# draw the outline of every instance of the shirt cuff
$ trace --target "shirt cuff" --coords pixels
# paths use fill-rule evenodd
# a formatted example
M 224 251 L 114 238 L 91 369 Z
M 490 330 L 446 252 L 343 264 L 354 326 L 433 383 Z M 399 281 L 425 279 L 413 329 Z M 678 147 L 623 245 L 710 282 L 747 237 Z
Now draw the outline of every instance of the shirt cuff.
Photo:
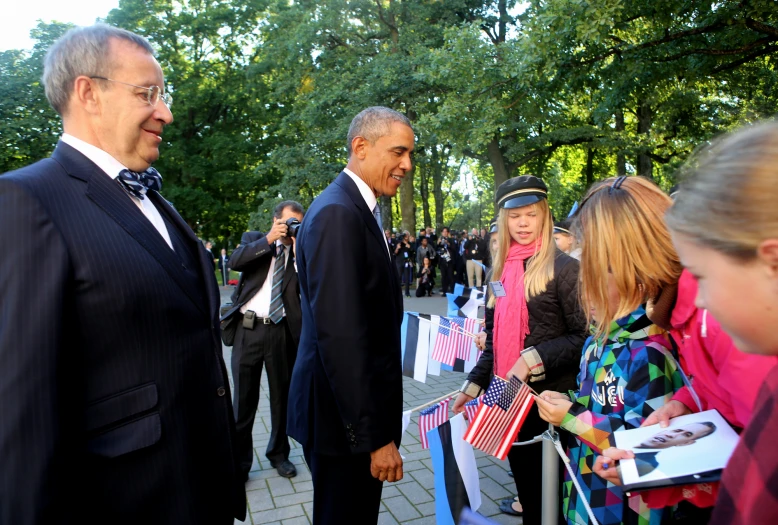
M 528 380 L 531 382 L 541 381 L 545 379 L 545 367 L 539 354 L 534 347 L 529 347 L 521 352 L 521 355 L 527 364 L 530 372 Z

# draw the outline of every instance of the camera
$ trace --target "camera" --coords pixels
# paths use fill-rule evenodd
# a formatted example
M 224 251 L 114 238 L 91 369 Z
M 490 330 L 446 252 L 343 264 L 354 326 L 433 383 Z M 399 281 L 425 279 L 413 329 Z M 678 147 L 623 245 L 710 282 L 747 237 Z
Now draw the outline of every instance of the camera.
M 301 223 L 298 219 L 294 217 L 290 217 L 285 223 L 288 227 L 287 233 L 287 237 L 296 237 L 298 233 Z

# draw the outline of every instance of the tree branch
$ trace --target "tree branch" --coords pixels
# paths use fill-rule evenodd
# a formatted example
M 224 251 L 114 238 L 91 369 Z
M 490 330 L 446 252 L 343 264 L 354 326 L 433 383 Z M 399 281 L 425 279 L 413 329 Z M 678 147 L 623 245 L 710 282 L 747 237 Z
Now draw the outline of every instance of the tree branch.
M 738 67 L 756 58 L 778 51 L 778 46 L 767 46 L 759 51 L 752 53 L 732 62 L 718 66 L 711 71 L 711 74 L 715 75 L 715 74 L 737 68 Z
M 679 59 L 686 56 L 698 54 L 703 55 L 721 56 L 736 55 L 753 49 L 773 41 L 778 40 L 778 37 L 765 37 L 765 38 L 752 42 L 752 43 L 736 49 L 694 49 L 666 57 L 655 59 L 654 62 L 667 62 Z
M 758 32 L 778 37 L 778 29 L 771 26 L 758 21 L 751 18 L 746 18 L 745 23 L 748 28 Z

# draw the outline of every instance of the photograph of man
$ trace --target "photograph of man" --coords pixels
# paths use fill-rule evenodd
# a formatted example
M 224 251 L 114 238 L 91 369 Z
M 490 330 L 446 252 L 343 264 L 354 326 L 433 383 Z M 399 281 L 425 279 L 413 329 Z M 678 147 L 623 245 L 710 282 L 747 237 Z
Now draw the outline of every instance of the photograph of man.
M 717 428 L 713 422 L 695 422 L 676 428 L 666 429 L 661 431 L 634 447 L 635 464 L 640 477 L 647 475 L 659 467 L 659 460 L 657 456 L 661 450 L 679 446 L 686 446 L 694 444 L 697 440 L 713 434 Z M 656 452 L 638 452 L 638 449 L 661 449 Z
M 240 245 L 232 254 L 230 266 L 241 273 L 239 284 L 232 296 L 233 309 L 222 317 L 239 315 L 231 360 L 234 388 L 233 404 L 237 428 L 237 448 L 243 480 L 248 479 L 254 458 L 252 432 L 259 401 L 262 370 L 266 369 L 270 402 L 271 431 L 265 455 L 280 476 L 290 478 L 297 475 L 296 467 L 289 461 L 290 446 L 287 435 L 287 411 L 290 380 L 296 356 L 302 321 L 298 279 L 294 261 L 293 239 L 287 222 L 293 219 L 302 223 L 304 212 L 302 206 L 294 201 L 283 201 L 274 208 L 273 224 L 267 235 L 257 231 L 244 232 Z
M 395 482 L 403 478 L 403 463 L 398 450 L 402 428 L 402 382 L 400 352 L 400 330 L 404 308 L 397 276 L 382 229 L 378 196 L 394 196 L 407 172 L 412 169 L 411 156 L 416 141 L 409 120 L 402 114 L 384 107 L 369 107 L 358 114 L 350 124 L 347 140 L 348 164 L 338 177 L 315 199 L 300 230 L 297 251 L 303 321 L 303 329 L 290 389 L 288 434 L 301 444 L 313 481 L 313 525 L 338 524 L 377 524 L 383 481 Z
M 218 260 L 218 267 L 220 271 L 221 282 L 222 286 L 227 286 L 229 278 L 229 264 L 230 258 L 227 254 L 226 248 L 221 249 L 220 256 Z
M 160 193 L 162 178 L 151 166 L 159 157 L 166 126 L 174 121 L 164 76 L 151 45 L 142 36 L 103 24 L 70 29 L 51 46 L 44 61 L 42 82 L 49 102 L 62 118 L 64 132 L 51 157 L 0 177 L 0 241 L 15 251 L 0 261 L 0 393 L 0 522 L 4 525 L 55 523 L 90 523 L 228 525 L 246 516 L 245 492 L 234 457 L 234 425 L 228 380 L 219 337 L 219 295 L 211 257 L 190 227 Z

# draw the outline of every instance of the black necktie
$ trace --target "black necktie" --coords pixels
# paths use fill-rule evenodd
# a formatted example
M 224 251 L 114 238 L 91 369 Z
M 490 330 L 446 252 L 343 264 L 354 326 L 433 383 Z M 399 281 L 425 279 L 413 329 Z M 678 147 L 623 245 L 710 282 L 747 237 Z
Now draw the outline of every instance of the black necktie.
M 271 301 L 269 311 L 269 316 L 272 322 L 277 324 L 283 318 L 283 306 L 282 295 L 283 291 L 282 286 L 285 270 L 284 244 L 278 246 L 278 252 L 276 256 L 272 281 L 271 296 Z
M 125 169 L 121 170 L 117 179 L 122 187 L 131 195 L 143 200 L 148 189 L 159 191 L 161 190 L 162 178 L 160 174 L 153 167 L 149 167 L 148 169 L 140 173 Z

